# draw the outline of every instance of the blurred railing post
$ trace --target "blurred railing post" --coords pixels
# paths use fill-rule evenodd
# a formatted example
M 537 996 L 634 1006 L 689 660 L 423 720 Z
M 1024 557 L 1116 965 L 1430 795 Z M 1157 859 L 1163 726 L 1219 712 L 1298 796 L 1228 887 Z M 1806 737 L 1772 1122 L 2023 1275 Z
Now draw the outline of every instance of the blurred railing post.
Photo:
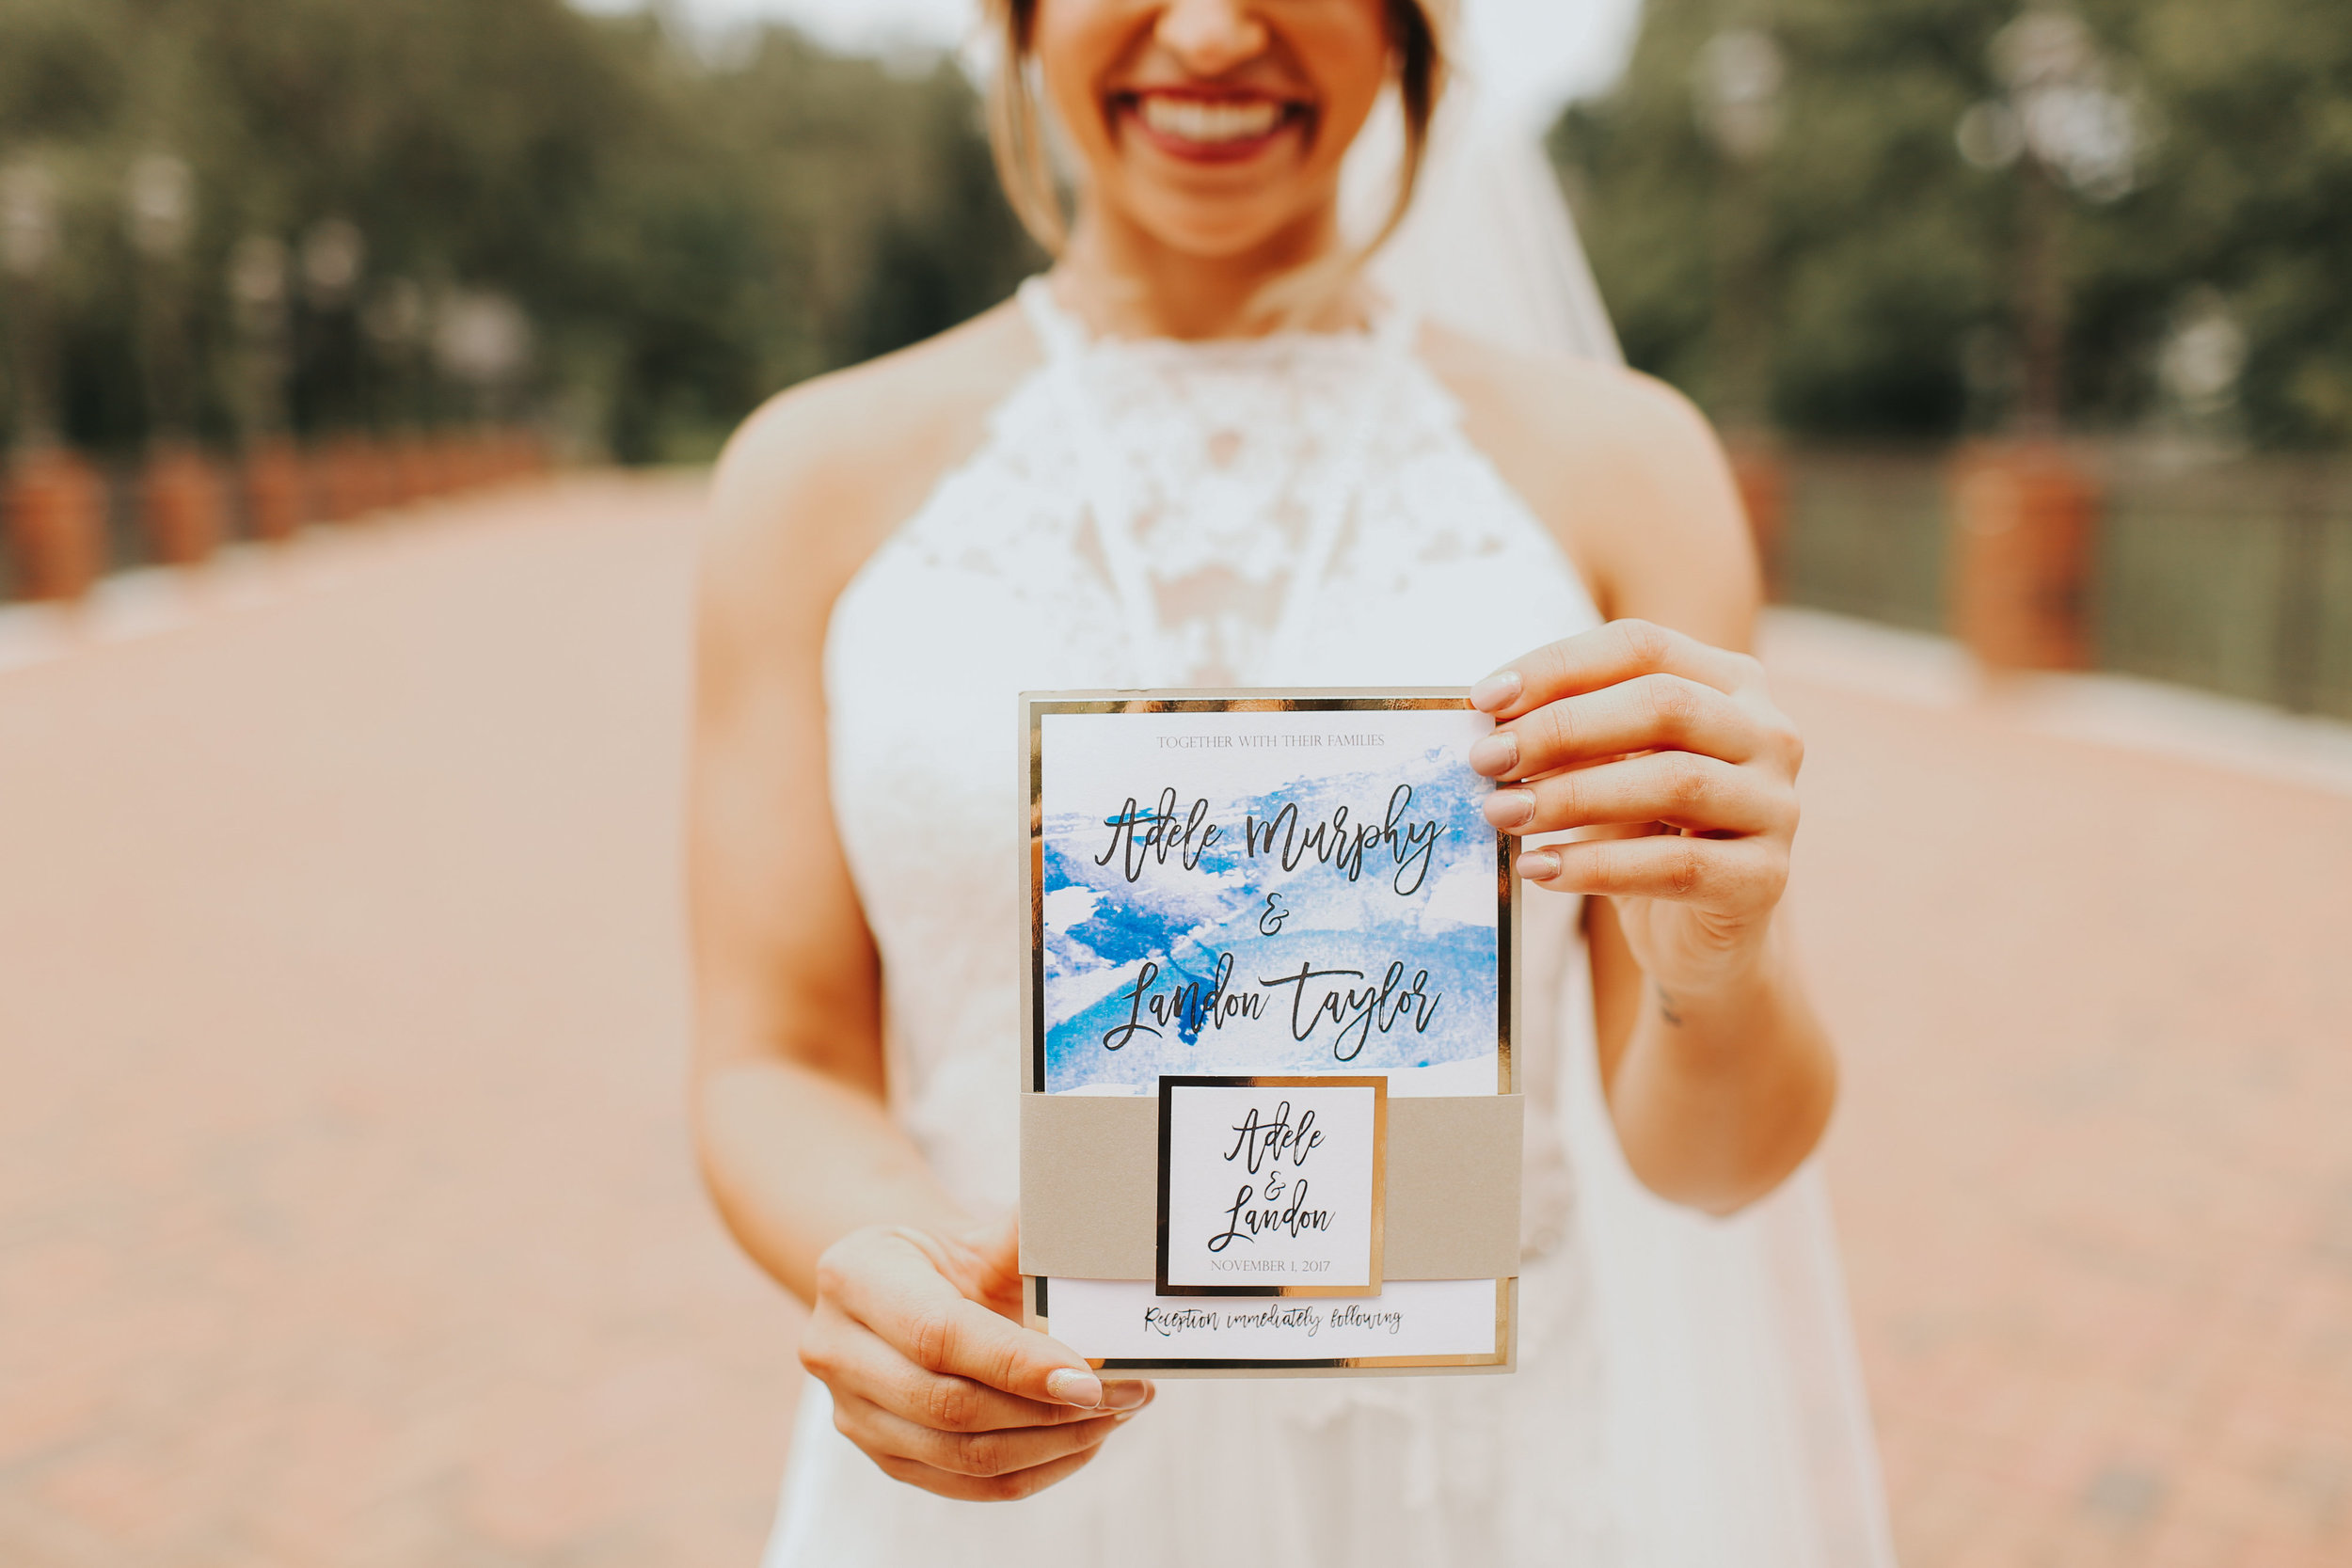
M 155 558 L 168 566 L 199 565 L 210 558 L 220 543 L 224 497 L 213 464 L 193 446 L 181 441 L 158 444 L 151 452 L 141 478 L 141 513 Z
M 94 468 L 58 443 L 49 324 L 49 282 L 58 255 L 59 230 L 56 187 L 43 165 L 24 158 L 0 170 L 0 280 L 4 282 L 17 445 L 0 480 L 0 505 L 18 593 L 27 598 L 56 601 L 83 598 L 101 573 L 105 557 L 103 484 Z
M 39 601 L 74 601 L 86 596 L 102 572 L 104 559 L 103 488 L 99 475 L 87 462 L 61 447 L 21 450 L 10 462 L 0 496 L 7 516 L 7 536 L 21 596 Z
M 1950 624 L 1960 640 L 1985 668 L 1995 671 L 2079 670 L 2092 665 L 2089 593 L 2101 502 L 2099 488 L 2074 459 L 2055 443 L 2018 442 L 1966 449 L 1954 461 L 1951 477 L 1953 519 Z
M 248 516 L 254 538 L 266 542 L 281 543 L 292 538 L 310 518 L 302 460 L 293 443 L 282 436 L 270 436 L 248 447 L 243 457 L 242 471 Z

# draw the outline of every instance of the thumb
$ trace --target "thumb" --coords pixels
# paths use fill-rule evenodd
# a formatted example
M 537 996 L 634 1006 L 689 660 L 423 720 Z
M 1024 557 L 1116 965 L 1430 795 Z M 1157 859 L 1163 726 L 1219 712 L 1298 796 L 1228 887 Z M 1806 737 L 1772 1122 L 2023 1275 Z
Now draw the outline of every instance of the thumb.
M 1065 1345 L 1018 1323 L 1018 1296 L 1012 1311 L 992 1310 L 995 1303 L 975 1297 L 970 1288 L 940 1271 L 919 1247 L 902 1252 L 869 1276 L 851 1282 L 843 1301 L 863 1323 L 927 1370 L 968 1379 L 1043 1403 L 1095 1408 L 1104 1401 L 1100 1380 L 1084 1359 Z

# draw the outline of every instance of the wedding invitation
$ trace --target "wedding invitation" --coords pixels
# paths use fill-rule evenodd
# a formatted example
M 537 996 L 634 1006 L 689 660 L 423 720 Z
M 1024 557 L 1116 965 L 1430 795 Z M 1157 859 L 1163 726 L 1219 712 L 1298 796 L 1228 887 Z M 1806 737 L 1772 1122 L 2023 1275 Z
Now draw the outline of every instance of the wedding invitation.
M 1029 1321 L 1099 1367 L 1164 1376 L 1508 1370 L 1514 1351 L 1521 1111 L 1511 1048 L 1514 895 L 1510 847 L 1480 812 L 1492 784 L 1468 767 L 1467 751 L 1493 726 L 1458 690 L 1025 693 L 1021 704 L 1026 949 L 1022 1135 L 1022 1256 Z

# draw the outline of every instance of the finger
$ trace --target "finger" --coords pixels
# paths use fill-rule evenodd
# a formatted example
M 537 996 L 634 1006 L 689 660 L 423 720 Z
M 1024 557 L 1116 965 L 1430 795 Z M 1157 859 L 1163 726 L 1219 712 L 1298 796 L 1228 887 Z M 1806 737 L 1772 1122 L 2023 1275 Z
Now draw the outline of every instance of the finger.
M 1039 1466 L 997 1477 L 973 1477 L 957 1474 L 894 1456 L 874 1456 L 876 1464 L 895 1479 L 953 1499 L 968 1501 L 1017 1501 L 1030 1497 L 1083 1469 L 1102 1449 L 1099 1445 Z
M 971 1380 L 1041 1403 L 1097 1409 L 1104 1398 L 1101 1381 L 1084 1359 L 1048 1337 L 1019 1326 L 960 1293 L 921 1253 L 910 1246 L 861 1254 L 861 1266 L 820 1276 L 820 1291 L 839 1303 L 844 1311 L 925 1371 Z
M 1757 840 L 1718 840 L 1674 835 L 1631 838 L 1595 839 L 1558 844 L 1523 853 L 1516 863 L 1522 879 L 1556 892 L 1665 898 L 1725 914 L 1740 914 L 1772 904 L 1787 882 L 1787 859 Z
M 836 1401 L 835 1426 L 869 1454 L 891 1454 L 959 1475 L 983 1477 L 1006 1475 L 1055 1461 L 1102 1443 L 1117 1426 L 1133 1418 L 1135 1411 L 1088 1418 L 1063 1425 L 974 1433 L 944 1432 L 908 1420 L 866 1400 Z
M 1715 689 L 1676 674 L 1648 674 L 1590 693 L 1550 703 L 1496 730 L 1474 745 L 1468 758 L 1478 771 L 1499 779 L 1522 780 L 1584 762 L 1656 750 L 1685 750 L 1740 764 L 1752 759 L 1766 747 L 1766 728 L 1753 710 Z
M 1693 752 L 1657 752 L 1589 768 L 1565 770 L 1526 784 L 1496 790 L 1484 804 L 1486 820 L 1500 831 L 1523 835 L 1603 824 L 1664 822 L 1692 832 L 1710 834 L 1772 832 L 1784 826 L 1790 814 L 1789 803 L 1753 771 Z
M 1502 720 L 1516 718 L 1545 704 L 1653 673 L 1679 675 L 1729 694 L 1761 684 L 1762 667 L 1749 656 L 1708 644 L 1680 632 L 1645 621 L 1630 619 L 1612 622 L 1598 628 L 1539 648 L 1487 675 L 1470 689 L 1470 705 Z
M 966 1377 L 938 1374 L 920 1367 L 871 1331 L 845 1318 L 818 1331 L 815 1323 L 803 1349 L 803 1362 L 838 1394 L 865 1400 L 914 1424 L 949 1433 L 978 1433 L 1073 1424 L 1114 1411 L 1138 1408 L 1152 1398 L 1151 1385 L 1127 1382 L 1106 1385 L 1103 1408 L 1086 1408 L 1023 1398 Z

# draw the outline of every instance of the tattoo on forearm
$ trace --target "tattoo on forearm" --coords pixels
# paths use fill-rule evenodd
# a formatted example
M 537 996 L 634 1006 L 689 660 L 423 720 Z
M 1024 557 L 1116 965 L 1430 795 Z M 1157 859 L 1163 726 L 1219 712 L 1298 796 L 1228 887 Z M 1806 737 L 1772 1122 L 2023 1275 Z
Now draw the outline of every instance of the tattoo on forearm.
M 1671 1026 L 1679 1027 L 1683 1025 L 1684 1020 L 1677 1009 L 1675 1001 L 1670 992 L 1653 983 L 1652 989 L 1656 998 L 1660 1014 L 1665 1022 Z

